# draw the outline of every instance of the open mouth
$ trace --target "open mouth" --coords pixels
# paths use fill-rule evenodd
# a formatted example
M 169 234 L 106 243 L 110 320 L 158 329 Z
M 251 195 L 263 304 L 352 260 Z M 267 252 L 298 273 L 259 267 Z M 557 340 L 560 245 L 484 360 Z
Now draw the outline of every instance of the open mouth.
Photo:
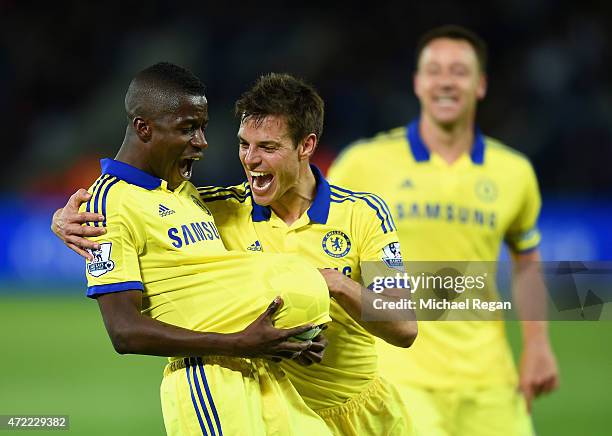
M 434 103 L 441 107 L 453 107 L 458 103 L 458 99 L 453 96 L 436 96 L 438 97 L 434 97 Z
M 180 162 L 179 167 L 179 171 L 181 175 L 185 180 L 189 180 L 191 178 L 192 174 L 193 165 L 195 161 L 199 160 L 199 156 L 198 158 L 190 158 L 182 159 Z
M 252 181 L 251 185 L 253 190 L 258 193 L 263 193 L 269 188 L 273 181 L 274 177 L 271 173 L 260 172 L 250 171 L 250 176 L 251 174 Z

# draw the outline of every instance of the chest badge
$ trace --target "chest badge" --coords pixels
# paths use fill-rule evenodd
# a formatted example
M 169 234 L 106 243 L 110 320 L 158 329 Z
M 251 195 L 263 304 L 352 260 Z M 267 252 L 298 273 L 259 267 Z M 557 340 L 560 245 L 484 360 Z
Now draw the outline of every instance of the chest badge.
M 498 195 L 498 190 L 496 184 L 492 180 L 488 179 L 480 179 L 475 186 L 475 192 L 478 198 L 483 201 L 488 203 L 492 202 L 496 200 Z
M 346 256 L 349 252 L 351 248 L 351 243 L 349 238 L 343 231 L 329 231 L 323 238 L 322 243 L 322 247 L 326 254 L 332 257 L 336 258 L 340 258 Z

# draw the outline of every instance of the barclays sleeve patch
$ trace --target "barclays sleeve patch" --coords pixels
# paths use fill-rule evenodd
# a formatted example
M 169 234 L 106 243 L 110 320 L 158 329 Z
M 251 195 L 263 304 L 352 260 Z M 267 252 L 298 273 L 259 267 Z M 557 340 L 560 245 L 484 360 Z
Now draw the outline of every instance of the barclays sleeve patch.
M 393 242 L 383 247 L 381 260 L 389 267 L 401 271 L 405 271 L 402 257 L 399 242 Z
M 100 249 L 96 250 L 88 249 L 88 251 L 93 255 L 93 260 L 87 263 L 87 270 L 88 274 L 94 277 L 98 277 L 114 269 L 115 264 L 113 260 L 111 260 L 111 256 L 112 242 L 100 243 Z

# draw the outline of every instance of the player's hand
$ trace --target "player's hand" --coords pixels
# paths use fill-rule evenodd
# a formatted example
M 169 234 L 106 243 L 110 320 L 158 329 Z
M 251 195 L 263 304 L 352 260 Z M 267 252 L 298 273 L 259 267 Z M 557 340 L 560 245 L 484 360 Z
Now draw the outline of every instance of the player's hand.
M 300 364 L 304 366 L 309 366 L 315 363 L 320 363 L 323 359 L 325 350 L 329 343 L 327 339 L 321 333 L 312 340 L 312 345 L 306 350 L 301 353 L 295 360 Z
M 548 339 L 531 339 L 526 342 L 523 348 L 520 364 L 520 371 L 519 388 L 525 396 L 529 413 L 531 413 L 532 403 L 533 399 L 543 394 L 549 393 L 555 390 L 559 387 L 559 374 L 556 360 Z
M 107 230 L 103 227 L 85 226 L 81 225 L 86 222 L 99 222 L 104 220 L 104 216 L 96 213 L 83 212 L 79 214 L 79 208 L 81 204 L 87 201 L 91 198 L 91 194 L 84 189 L 80 189 L 72 195 L 65 206 L 54 213 L 52 220 L 51 229 L 67 246 L 78 254 L 92 261 L 94 257 L 85 249 L 99 249 L 100 247 L 98 243 L 85 239 L 86 237 L 99 236 L 105 234 Z
M 334 297 L 339 294 L 343 292 L 348 292 L 355 289 L 359 290 L 360 288 L 358 283 L 352 280 L 346 276 L 335 269 L 328 268 L 326 269 L 319 269 L 319 271 L 323 276 L 325 280 L 329 290 L 330 296 Z
M 292 359 L 296 358 L 304 351 L 311 347 L 312 341 L 304 341 L 290 340 L 291 337 L 298 335 L 315 327 L 312 325 L 306 325 L 288 329 L 279 329 L 274 327 L 272 319 L 273 316 L 283 304 L 281 297 L 276 297 L 266 310 L 260 316 L 241 332 L 235 334 L 236 344 L 235 355 L 239 357 L 263 357 L 278 362 L 283 359 Z

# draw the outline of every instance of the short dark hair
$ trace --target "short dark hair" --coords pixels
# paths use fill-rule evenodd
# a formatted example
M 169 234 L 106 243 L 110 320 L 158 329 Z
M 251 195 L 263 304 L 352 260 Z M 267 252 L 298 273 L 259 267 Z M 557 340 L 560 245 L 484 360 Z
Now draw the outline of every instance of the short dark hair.
M 294 143 L 296 145 L 309 134 L 314 133 L 319 140 L 323 132 L 324 108 L 324 103 L 322 99 L 313 87 L 303 81 L 288 74 L 270 73 L 261 76 L 256 82 L 253 87 L 241 95 L 235 106 L 235 114 L 242 122 L 247 118 L 252 118 L 256 121 L 261 121 L 268 116 L 281 116 L 285 118 L 290 136 Z
M 128 117 L 132 118 L 137 115 L 151 115 L 170 112 L 178 107 L 178 97 L 187 96 L 204 96 L 205 87 L 198 77 L 186 68 L 167 62 L 160 62 L 146 68 L 138 73 L 131 82 L 125 97 L 125 106 Z
M 420 56 L 425 48 L 433 39 L 446 38 L 465 41 L 471 45 L 475 52 L 481 72 L 486 72 L 488 59 L 487 48 L 485 41 L 472 31 L 464 27 L 456 25 L 444 25 L 430 30 L 421 36 L 417 42 L 415 64 L 417 69 Z

